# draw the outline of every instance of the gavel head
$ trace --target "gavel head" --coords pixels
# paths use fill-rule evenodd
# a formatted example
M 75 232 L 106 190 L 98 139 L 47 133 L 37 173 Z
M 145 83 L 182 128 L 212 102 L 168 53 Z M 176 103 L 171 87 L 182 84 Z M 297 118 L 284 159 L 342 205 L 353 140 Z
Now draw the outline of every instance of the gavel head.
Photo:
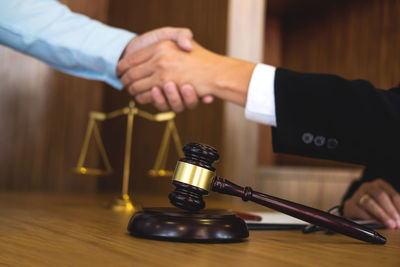
M 179 159 L 173 177 L 173 183 L 177 188 L 169 194 L 169 199 L 172 204 L 179 208 L 191 211 L 197 211 L 203 209 L 205 206 L 202 195 L 208 195 L 208 190 L 210 189 L 212 181 L 215 175 L 215 168 L 211 165 L 219 159 L 218 151 L 212 147 L 196 143 L 189 143 L 182 147 L 186 158 Z

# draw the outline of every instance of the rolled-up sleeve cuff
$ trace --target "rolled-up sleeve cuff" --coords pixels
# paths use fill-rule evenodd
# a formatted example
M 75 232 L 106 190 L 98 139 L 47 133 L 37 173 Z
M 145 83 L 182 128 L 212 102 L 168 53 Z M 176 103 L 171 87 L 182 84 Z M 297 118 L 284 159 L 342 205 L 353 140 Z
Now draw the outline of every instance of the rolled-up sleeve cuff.
M 91 37 L 89 42 L 75 50 L 71 49 L 76 59 L 76 63 L 74 67 L 59 65 L 52 62 L 47 62 L 52 66 L 60 70 L 73 75 L 84 78 L 103 81 L 116 89 L 122 90 L 123 86 L 116 72 L 117 65 L 122 54 L 129 41 L 137 35 L 128 31 L 107 26 L 99 23 L 96 29 L 98 31 L 91 33 Z
M 275 106 L 274 85 L 276 68 L 272 66 L 264 64 L 257 64 L 254 70 L 250 81 L 245 109 L 245 115 L 247 119 L 264 124 L 270 125 L 276 127 L 277 125 L 276 121 Z
M 116 68 L 120 58 L 125 48 L 131 39 L 137 35 L 126 30 L 118 29 L 114 29 L 116 32 L 116 38 L 110 43 L 110 47 L 107 48 L 108 53 L 105 56 L 105 61 L 107 62 L 106 67 L 106 72 L 107 74 L 104 80 L 106 82 L 112 86 L 117 89 L 122 89 L 122 84 L 120 80 L 116 74 Z

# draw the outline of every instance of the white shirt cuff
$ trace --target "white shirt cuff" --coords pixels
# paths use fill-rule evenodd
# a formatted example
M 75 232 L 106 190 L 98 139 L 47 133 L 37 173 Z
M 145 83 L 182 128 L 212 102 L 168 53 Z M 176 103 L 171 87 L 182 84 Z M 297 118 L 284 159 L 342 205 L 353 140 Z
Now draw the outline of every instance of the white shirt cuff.
M 272 66 L 264 64 L 257 64 L 253 72 L 250 82 L 248 90 L 247 100 L 245 108 L 245 115 L 247 119 L 264 124 L 270 125 L 276 127 L 277 125 L 276 121 L 275 106 L 274 85 L 276 68 Z

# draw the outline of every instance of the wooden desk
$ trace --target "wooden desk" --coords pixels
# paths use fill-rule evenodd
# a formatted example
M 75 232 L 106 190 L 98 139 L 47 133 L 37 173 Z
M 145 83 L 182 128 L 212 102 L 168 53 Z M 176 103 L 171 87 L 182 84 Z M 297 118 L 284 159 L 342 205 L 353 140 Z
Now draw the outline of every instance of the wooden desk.
M 329 236 L 321 233 L 305 235 L 298 231 L 251 231 L 247 242 L 228 244 L 198 244 L 156 241 L 136 238 L 128 235 L 126 228 L 131 214 L 119 213 L 104 208 L 103 203 L 111 198 L 103 195 L 68 195 L 20 193 L 0 193 L 0 265 L 15 266 L 182 266 L 338 266 L 400 266 L 400 231 L 392 230 L 379 231 L 389 239 L 386 245 L 371 245 L 338 234 Z

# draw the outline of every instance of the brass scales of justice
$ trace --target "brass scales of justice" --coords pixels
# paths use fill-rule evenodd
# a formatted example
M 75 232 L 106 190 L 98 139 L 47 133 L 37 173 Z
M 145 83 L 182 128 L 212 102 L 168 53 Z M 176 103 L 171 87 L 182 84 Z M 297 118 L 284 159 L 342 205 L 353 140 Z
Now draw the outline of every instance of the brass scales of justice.
M 157 155 L 152 169 L 148 171 L 148 175 L 154 177 L 165 177 L 172 176 L 173 171 L 166 170 L 166 166 L 171 137 L 174 141 L 177 152 L 180 158 L 184 156 L 181 150 L 182 145 L 174 120 L 177 115 L 173 112 L 165 112 L 154 114 L 146 112 L 137 108 L 134 101 L 130 101 L 128 106 L 108 113 L 93 111 L 89 112 L 89 121 L 77 165 L 72 172 L 84 175 L 111 175 L 113 171 L 102 140 L 98 126 L 96 122 L 108 120 L 121 116 L 127 116 L 127 125 L 125 146 L 121 196 L 111 205 L 112 209 L 120 211 L 134 211 L 137 209 L 131 200 L 129 193 L 129 185 L 131 161 L 131 154 L 133 131 L 134 117 L 138 116 L 150 121 L 159 122 L 166 122 L 166 126 Z M 84 166 L 89 146 L 90 140 L 92 135 L 100 153 L 101 158 L 104 163 L 104 169 L 96 168 L 90 168 Z

